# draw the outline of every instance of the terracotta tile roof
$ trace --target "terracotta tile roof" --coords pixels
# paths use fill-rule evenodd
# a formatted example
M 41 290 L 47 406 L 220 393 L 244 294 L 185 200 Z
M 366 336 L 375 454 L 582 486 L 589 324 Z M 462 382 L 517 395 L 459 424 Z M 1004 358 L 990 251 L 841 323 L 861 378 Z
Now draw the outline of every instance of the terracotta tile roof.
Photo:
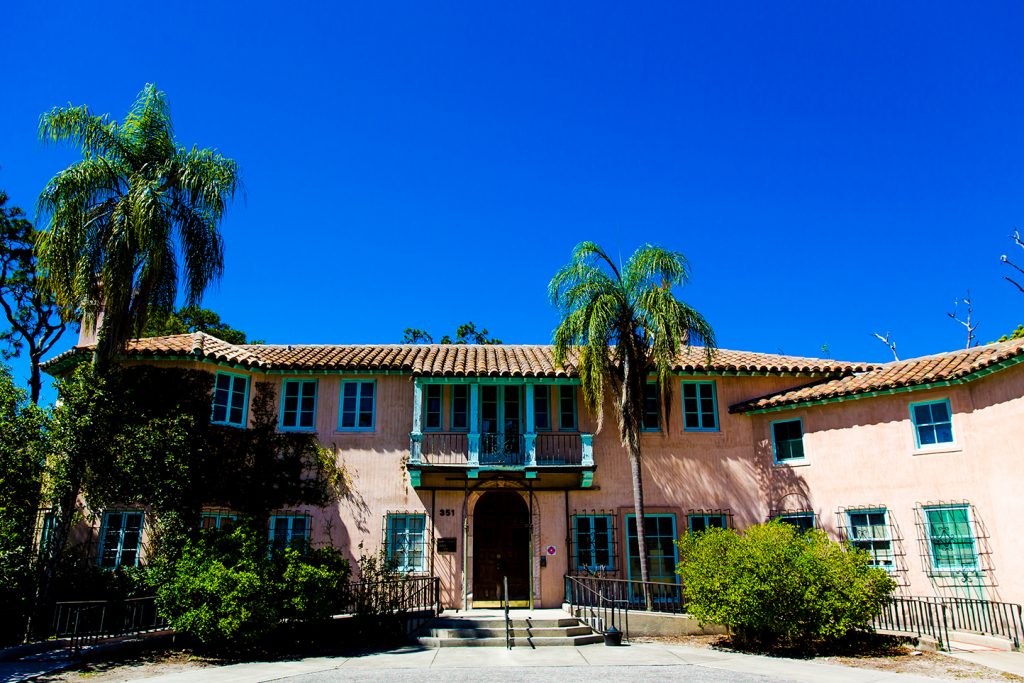
M 933 383 L 961 380 L 969 375 L 1009 360 L 1024 361 L 1024 338 L 961 350 L 883 364 L 871 370 L 831 379 L 765 396 L 734 405 L 730 408 L 730 412 L 744 412 L 795 405 L 880 391 L 884 391 Z
M 551 345 L 407 345 L 395 344 L 361 345 L 232 345 L 204 333 L 134 340 L 129 343 L 128 352 L 130 356 L 191 356 L 261 369 L 336 370 L 378 372 L 405 372 L 416 376 L 571 377 L 577 376 L 572 357 L 564 368 L 556 368 Z M 845 374 L 870 369 L 868 364 L 719 349 L 709 364 L 702 347 L 694 347 L 681 352 L 674 366 L 675 371 L 691 373 L 710 372 L 771 374 L 792 373 L 823 375 Z M 89 349 L 74 349 L 47 362 L 46 367 L 54 367 L 69 356 Z

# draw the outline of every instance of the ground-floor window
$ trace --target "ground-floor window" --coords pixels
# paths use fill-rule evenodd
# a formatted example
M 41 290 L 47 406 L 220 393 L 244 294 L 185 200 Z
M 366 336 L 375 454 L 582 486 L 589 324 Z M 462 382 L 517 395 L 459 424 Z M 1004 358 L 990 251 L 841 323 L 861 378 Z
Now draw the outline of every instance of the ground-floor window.
M 223 530 L 228 530 L 234 527 L 237 520 L 237 515 L 233 513 L 219 512 L 203 512 L 201 518 L 201 529 L 206 530 L 210 529 Z
M 613 515 L 599 514 L 578 514 L 573 517 L 574 545 L 573 569 L 577 571 L 610 572 L 615 570 L 614 535 Z
M 705 531 L 709 529 L 723 529 L 728 528 L 727 515 L 722 513 L 689 513 L 689 531 L 692 533 L 697 533 Z
M 808 511 L 800 511 L 798 512 L 791 512 L 779 513 L 773 516 L 773 519 L 789 524 L 796 528 L 800 533 L 804 533 L 816 527 L 814 512 Z
M 387 515 L 385 546 L 387 550 L 387 559 L 392 562 L 397 570 L 412 573 L 418 573 L 427 571 L 427 548 L 426 519 L 424 514 L 403 514 L 391 514 Z
M 675 514 L 645 514 L 644 526 L 648 563 L 649 581 L 664 583 L 677 583 L 679 577 L 674 573 L 678 562 L 676 540 Z M 628 579 L 639 580 L 641 576 L 640 567 L 640 559 L 635 514 L 627 515 Z
M 871 557 L 871 564 L 889 571 L 895 571 L 895 561 L 892 541 L 885 508 L 870 510 L 851 510 L 847 512 L 849 524 L 849 541 L 852 546 L 867 551 Z
M 269 543 L 272 550 L 282 551 L 289 547 L 301 549 L 307 545 L 309 536 L 309 518 L 305 515 L 274 515 L 270 517 L 269 534 Z
M 932 567 L 936 572 L 947 572 L 969 570 L 977 570 L 979 566 L 977 547 L 971 524 L 969 505 L 942 506 L 924 507 L 925 526 Z
M 111 569 L 123 566 L 138 566 L 141 546 L 141 535 L 143 523 L 143 513 L 139 511 L 107 511 L 103 515 L 99 539 L 98 564 L 102 567 Z

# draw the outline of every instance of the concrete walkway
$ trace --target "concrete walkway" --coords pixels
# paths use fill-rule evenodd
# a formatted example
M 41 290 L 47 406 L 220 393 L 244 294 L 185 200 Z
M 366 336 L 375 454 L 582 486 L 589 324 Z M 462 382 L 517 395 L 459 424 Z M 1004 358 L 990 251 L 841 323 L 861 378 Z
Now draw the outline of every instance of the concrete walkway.
M 750 655 L 676 645 L 635 644 L 616 648 L 599 645 L 506 650 L 499 648 L 452 648 L 432 649 L 410 648 L 352 657 L 311 658 L 285 662 L 249 663 L 201 669 L 148 679 L 152 683 L 233 683 L 287 679 L 291 681 L 371 680 L 406 681 L 442 680 L 447 682 L 478 680 L 485 676 L 490 680 L 539 680 L 563 681 L 584 678 L 590 683 L 650 678 L 710 681 L 782 681 L 848 683 L 900 682 L 905 683 L 933 683 L 936 679 L 788 659 Z

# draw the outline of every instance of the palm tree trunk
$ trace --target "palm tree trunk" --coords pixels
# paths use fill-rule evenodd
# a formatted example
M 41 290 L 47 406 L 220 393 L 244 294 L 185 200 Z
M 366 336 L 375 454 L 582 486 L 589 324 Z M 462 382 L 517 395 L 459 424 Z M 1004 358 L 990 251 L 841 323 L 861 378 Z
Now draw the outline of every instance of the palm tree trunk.
M 648 583 L 649 579 L 648 560 L 644 523 L 644 501 L 642 475 L 641 456 L 637 441 L 632 441 L 629 448 L 629 459 L 632 481 L 636 527 L 636 534 L 639 557 L 641 578 L 645 605 L 648 611 L 652 611 L 652 597 L 650 593 Z

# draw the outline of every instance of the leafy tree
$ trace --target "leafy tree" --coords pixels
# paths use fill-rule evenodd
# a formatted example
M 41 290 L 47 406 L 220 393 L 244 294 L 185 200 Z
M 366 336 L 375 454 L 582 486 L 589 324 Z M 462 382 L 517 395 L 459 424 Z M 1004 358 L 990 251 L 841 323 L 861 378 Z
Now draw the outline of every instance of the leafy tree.
M 196 332 L 206 332 L 228 343 L 241 345 L 247 343 L 247 337 L 243 331 L 235 329 L 224 323 L 216 312 L 196 306 L 185 306 L 167 314 L 157 313 L 148 317 L 141 337 L 153 337 L 175 335 Z M 253 340 L 254 344 L 262 343 L 262 340 Z
M 37 249 L 40 267 L 58 303 L 66 312 L 82 306 L 85 326 L 99 326 L 99 334 L 95 362 L 102 368 L 130 339 L 143 331 L 149 313 L 172 311 L 181 275 L 188 305 L 197 305 L 206 289 L 223 274 L 223 248 L 219 226 L 228 202 L 240 185 L 237 165 L 214 150 L 182 147 L 174 137 L 166 94 L 147 84 L 121 123 L 91 113 L 86 106 L 57 107 L 41 116 L 40 135 L 44 141 L 74 143 L 82 152 L 83 158 L 52 178 L 41 193 L 38 209 L 48 222 L 38 237 Z
M 1017 339 L 1024 338 L 1024 325 L 1018 325 L 1016 329 L 1009 334 L 1011 335 L 1004 335 L 997 340 L 1000 342 Z
M 494 345 L 503 344 L 500 339 L 489 337 L 489 332 L 486 328 L 478 329 L 474 323 L 471 321 L 459 326 L 456 330 L 454 342 L 450 335 L 445 335 L 440 339 L 440 344 L 467 344 Z M 433 336 L 427 331 L 417 328 L 405 328 L 402 343 L 408 344 L 433 343 Z
M 578 369 L 585 403 L 596 416 L 598 432 L 603 425 L 603 403 L 607 390 L 613 393 L 621 443 L 628 453 L 634 497 L 641 580 L 649 580 L 644 525 L 641 437 L 644 410 L 643 389 L 650 373 L 656 374 L 666 425 L 670 414 L 671 389 L 670 376 L 672 365 L 682 347 L 703 340 L 709 361 L 716 345 L 712 328 L 698 312 L 675 297 L 674 289 L 683 287 L 689 280 L 689 265 L 683 254 L 648 245 L 639 248 L 620 269 L 596 243 L 584 242 L 575 247 L 570 262 L 556 273 L 549 285 L 550 300 L 558 309 L 562 320 L 554 334 L 554 360 L 561 366 L 572 358 Z
M 43 470 L 43 460 L 39 440 L 46 415 L 27 399 L 24 391 L 15 386 L 9 368 L 0 365 L 0 574 L 0 600 L 7 611 L 4 620 L 0 621 L 0 646 L 16 642 L 24 635 L 24 621 L 15 616 L 26 616 L 30 603 L 33 559 L 32 552 Z
M 854 630 L 869 630 L 872 619 L 880 613 L 896 586 L 884 569 L 871 567 L 868 552 L 831 541 L 823 531 L 815 529 L 801 534 L 792 525 L 776 521 L 747 528 L 741 533 L 728 529 L 713 529 L 695 534 L 684 534 L 678 543 L 681 560 L 677 568 L 687 596 L 689 612 L 701 622 L 721 624 L 731 628 L 739 642 L 765 648 L 796 645 L 808 650 L 817 642 L 837 639 Z
M 24 212 L 18 208 L 5 206 L 9 196 L 0 190 L 0 303 L 11 329 L 0 333 L 0 343 L 5 346 L 0 352 L 0 357 L 7 359 L 18 356 L 27 347 L 30 366 L 30 396 L 33 403 L 38 403 L 41 386 L 40 364 L 44 356 L 62 336 L 68 325 L 61 319 L 54 297 L 40 286 L 34 249 L 36 233 L 32 224 L 24 218 Z

